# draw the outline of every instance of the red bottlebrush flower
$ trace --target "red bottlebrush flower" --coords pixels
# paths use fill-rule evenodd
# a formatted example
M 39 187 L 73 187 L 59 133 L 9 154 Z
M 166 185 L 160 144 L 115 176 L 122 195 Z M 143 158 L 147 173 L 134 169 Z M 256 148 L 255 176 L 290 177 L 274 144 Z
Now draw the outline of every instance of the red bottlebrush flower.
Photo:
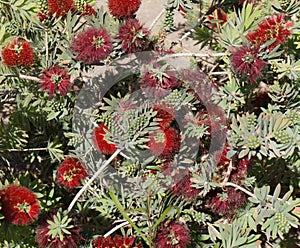
M 27 188 L 22 186 L 14 185 L 12 184 L 5 188 L 0 191 L 0 199 L 2 207 L 0 213 L 4 216 L 6 221 L 16 225 L 27 225 L 35 221 L 40 213 L 40 207 L 39 203 L 35 194 Z
M 68 189 L 72 189 L 77 186 L 81 185 L 81 180 L 82 180 L 87 176 L 87 172 L 83 165 L 82 164 L 77 158 L 73 158 L 69 157 L 64 160 L 60 165 L 57 170 L 57 179 L 58 183 Z
M 66 228 L 66 229 L 69 233 L 62 232 L 62 237 L 58 234 L 54 236 L 51 232 L 51 227 L 49 223 L 47 222 L 55 222 L 54 217 L 54 215 L 53 215 L 37 227 L 36 234 L 36 239 L 39 248 L 50 248 L 48 247 L 55 248 L 77 248 L 80 241 L 85 239 L 80 235 L 80 229 L 76 227 Z
M 227 187 L 226 191 L 219 193 L 221 192 L 214 192 L 214 196 L 210 197 L 207 201 L 207 205 L 214 213 L 228 217 L 232 217 L 236 210 L 242 207 L 246 202 L 247 198 L 245 194 L 231 187 Z
M 287 41 L 288 37 L 291 33 L 291 31 L 287 29 L 292 26 L 292 22 L 285 22 L 284 19 L 285 15 L 281 13 L 282 14 L 273 15 L 270 17 L 266 19 L 260 24 L 258 25 L 258 29 L 254 31 L 249 31 L 248 35 L 247 36 L 248 41 L 252 44 L 257 48 L 258 48 L 265 43 L 270 40 L 275 39 L 273 43 L 268 46 L 268 48 L 270 51 L 272 50 L 277 46 Z
M 165 221 L 159 225 L 157 236 L 156 243 L 157 248 L 185 248 L 190 243 L 191 239 L 190 233 L 187 227 L 184 225 L 176 221 Z
M 53 15 L 57 18 L 66 16 L 69 11 L 75 11 L 76 9 L 75 5 L 74 0 L 47 0 L 48 3 L 49 13 Z
M 181 177 L 177 183 L 173 186 L 172 187 L 172 193 L 178 196 L 182 196 L 187 199 L 191 200 L 196 199 L 197 195 L 199 194 L 199 190 L 195 188 L 192 185 L 191 178 L 191 174 L 189 171 L 182 179 Z M 173 177 L 173 181 L 176 180 L 176 175 L 174 179 Z M 178 176 L 182 176 L 182 174 L 178 174 Z M 187 172 L 182 172 L 185 173 Z
M 180 144 L 180 137 L 179 132 L 175 129 L 171 127 L 167 129 L 160 128 L 151 134 L 150 135 L 150 141 L 148 142 L 148 146 L 151 152 L 159 158 L 170 159 L 172 159 L 175 154 L 179 152 Z
M 217 8 L 212 14 L 208 16 L 208 19 L 211 20 L 218 21 L 217 23 L 213 22 L 212 21 L 211 25 L 213 28 L 217 28 L 219 26 L 217 25 L 222 25 L 226 23 L 227 21 L 227 17 L 226 13 L 222 10 L 223 9 Z
M 235 162 L 235 168 L 232 172 L 230 177 L 230 181 L 234 183 L 239 184 L 244 180 L 248 171 L 248 168 L 250 164 L 250 161 L 248 159 L 244 158 L 243 159 L 239 159 L 239 160 Z
M 160 69 L 152 69 L 151 71 L 147 71 L 142 78 L 142 80 L 141 89 L 148 95 L 157 98 L 163 97 L 169 94 L 170 90 L 178 88 L 181 84 L 180 80 L 176 77 L 174 72 L 172 71 L 164 71 Z
M 161 128 L 166 129 L 170 127 L 170 125 L 174 119 L 174 109 L 166 105 L 162 105 L 154 104 L 152 107 L 154 111 L 158 112 L 157 113 L 155 117 L 159 119 L 161 119 L 161 121 L 159 121 L 159 124 Z
M 100 123 L 99 126 L 94 129 L 93 141 L 97 149 L 104 154 L 111 154 L 115 152 L 116 150 L 116 145 L 114 144 L 108 143 L 105 139 L 106 131 L 107 133 L 108 129 L 105 125 L 104 123 Z
M 76 38 L 73 41 L 70 48 L 72 52 L 76 53 L 76 59 L 81 60 L 85 63 L 88 64 L 96 63 L 106 58 L 112 50 L 112 45 L 110 36 L 108 32 L 103 28 L 96 28 L 92 27 L 78 34 Z
M 146 50 L 149 46 L 149 31 L 142 26 L 137 19 L 128 19 L 127 21 L 120 26 L 118 36 L 117 34 L 116 38 L 121 40 L 121 46 L 124 52 L 127 53 L 131 53 L 138 52 Z
M 96 238 L 93 242 L 93 248 L 116 248 L 114 247 L 123 248 L 138 248 L 141 246 L 139 245 L 134 245 L 135 238 L 133 237 L 126 237 L 128 236 L 123 237 L 119 235 L 117 235 L 112 238 L 111 236 L 106 237 L 106 238 L 102 236 Z
M 141 0 L 108 0 L 108 7 L 111 14 L 117 18 L 128 18 L 133 17 L 134 13 L 138 10 L 141 3 Z
M 232 52 L 232 56 L 230 58 L 231 63 L 233 68 L 235 72 L 249 79 L 250 82 L 253 83 L 259 78 L 263 75 L 261 71 L 265 68 L 266 64 L 266 62 L 258 58 L 257 53 L 256 51 L 251 48 L 247 46 L 243 46 L 239 49 L 236 49 L 236 50 Z
M 3 63 L 9 67 L 20 66 L 29 67 L 34 64 L 34 56 L 33 49 L 29 43 L 30 42 L 28 42 L 21 38 L 16 38 L 8 44 L 2 49 L 2 57 Z
M 42 76 L 41 79 L 41 85 L 40 85 L 43 90 L 47 90 L 49 95 L 52 96 L 58 91 L 62 96 L 66 94 L 70 89 L 71 87 L 70 76 L 67 72 L 67 69 L 58 65 L 55 64 L 44 71 Z

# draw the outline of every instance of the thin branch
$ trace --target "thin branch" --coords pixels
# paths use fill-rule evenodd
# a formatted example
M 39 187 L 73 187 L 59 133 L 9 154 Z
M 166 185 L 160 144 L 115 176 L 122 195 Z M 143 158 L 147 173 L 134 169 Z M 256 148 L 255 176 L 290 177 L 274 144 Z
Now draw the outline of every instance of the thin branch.
M 175 54 L 169 54 L 164 56 L 165 59 L 165 57 L 167 58 L 184 57 L 217 57 L 224 56 L 228 53 L 214 53 L 210 54 L 206 53 L 177 53 Z
M 230 186 L 240 190 L 241 191 L 245 193 L 251 197 L 255 198 L 256 200 L 257 198 L 254 194 L 242 187 L 238 185 L 231 182 L 226 182 L 226 183 L 222 185 L 226 186 Z
M 230 177 L 231 173 L 233 169 L 233 165 L 232 160 L 231 160 L 228 166 L 226 173 L 224 177 L 224 179 L 222 183 L 223 185 L 227 183 Z
M 45 45 L 46 55 L 45 53 L 46 57 L 46 61 L 48 62 L 49 53 L 48 42 L 48 33 L 46 29 L 45 36 Z
M 39 151 L 46 151 L 50 149 L 46 148 L 28 148 L 26 149 L 21 148 L 17 149 L 2 149 L 9 152 L 24 152 Z
M 125 226 L 129 225 L 129 222 L 126 221 L 116 226 L 107 232 L 104 236 L 104 238 L 106 238 L 113 233 L 119 229 Z
M 7 77 L 5 78 L 12 77 L 16 77 L 21 79 L 30 80 L 38 82 L 41 82 L 41 79 L 37 77 L 25 75 L 23 74 L 15 75 L 17 74 L 0 74 L 0 76 Z
M 24 75 L 22 74 L 20 74 L 19 77 L 21 79 L 30 80 L 38 82 L 41 82 L 41 79 L 37 77 Z
M 111 155 L 111 157 L 107 160 L 105 162 L 98 170 L 86 183 L 81 189 L 75 196 L 70 204 L 68 208 L 68 212 L 70 212 L 79 198 L 86 190 L 91 184 L 103 171 L 111 162 L 121 151 L 122 150 L 118 149 Z
M 149 27 L 148 30 L 151 31 L 155 25 L 164 13 L 165 11 L 164 7 L 163 9 L 153 21 Z

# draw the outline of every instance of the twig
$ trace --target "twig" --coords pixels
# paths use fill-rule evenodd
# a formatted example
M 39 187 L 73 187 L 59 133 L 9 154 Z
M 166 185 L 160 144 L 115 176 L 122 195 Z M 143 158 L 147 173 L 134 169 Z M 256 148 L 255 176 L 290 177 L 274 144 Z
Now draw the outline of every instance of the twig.
M 48 34 L 46 30 L 45 35 L 45 49 L 46 55 L 45 53 L 46 57 L 46 61 L 48 61 L 49 54 L 48 43 Z
M 19 77 L 21 79 L 30 80 L 38 82 L 41 82 L 41 79 L 37 77 L 24 75 L 22 74 L 20 74 Z
M 126 221 L 116 226 L 107 232 L 104 236 L 104 238 L 106 238 L 113 233 L 119 229 L 125 226 L 129 225 L 129 222 Z
M 226 186 L 230 186 L 240 190 L 241 191 L 245 193 L 251 197 L 255 198 L 256 200 L 257 198 L 254 194 L 242 187 L 238 185 L 231 182 L 226 182 L 226 183 L 222 185 Z
M 164 13 L 165 11 L 164 7 L 163 9 L 157 16 L 153 21 L 149 27 L 148 30 L 151 31 L 152 30 L 154 26 L 158 21 Z
M 50 149 L 46 148 L 28 148 L 26 149 L 21 148 L 17 149 L 2 149 L 9 152 L 24 152 L 39 151 L 46 151 Z
M 122 150 L 118 149 L 111 155 L 111 157 L 107 160 L 105 162 L 98 170 L 86 183 L 81 189 L 75 196 L 70 204 L 68 208 L 68 212 L 70 212 L 79 198 L 86 190 L 90 185 L 103 171 L 110 163 L 121 151 Z
M 164 56 L 164 58 L 182 57 L 217 57 L 224 56 L 228 53 L 215 53 L 211 54 L 203 53 L 177 53 L 175 54 L 169 54 Z
M 223 185 L 227 183 L 231 174 L 231 173 L 233 169 L 232 160 L 231 160 L 228 166 L 224 179 L 222 183 Z
M 41 79 L 37 77 L 25 75 L 23 74 L 15 75 L 17 74 L 0 74 L 0 76 L 7 77 L 16 77 L 21 79 L 30 80 L 38 82 L 41 82 Z

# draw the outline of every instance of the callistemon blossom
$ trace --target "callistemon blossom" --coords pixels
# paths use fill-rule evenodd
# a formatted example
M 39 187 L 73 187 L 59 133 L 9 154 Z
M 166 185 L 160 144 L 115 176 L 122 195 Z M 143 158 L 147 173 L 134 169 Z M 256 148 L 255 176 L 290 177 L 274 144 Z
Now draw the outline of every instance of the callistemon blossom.
M 107 237 L 100 236 L 93 240 L 93 248 L 115 248 L 113 247 L 120 248 L 138 248 L 141 246 L 139 245 L 134 245 L 135 239 L 134 237 L 129 237 L 125 236 L 123 237 L 119 235 L 115 235 L 114 237 L 109 236 Z
M 57 179 L 58 183 L 68 189 L 72 189 L 77 186 L 81 185 L 81 181 L 87 176 L 87 172 L 82 163 L 76 158 L 68 157 L 60 164 L 57 170 Z
M 147 29 L 143 28 L 143 24 L 142 26 L 137 19 L 129 19 L 124 23 L 120 25 L 118 36 L 117 34 L 116 38 L 121 40 L 121 46 L 124 52 L 127 53 L 133 53 L 142 51 L 146 50 L 149 46 L 149 32 Z
M 259 58 L 258 59 L 258 55 L 257 50 L 245 45 L 240 48 L 234 49 L 230 58 L 231 64 L 234 71 L 242 76 L 246 78 L 251 82 L 249 83 L 253 83 L 262 76 L 262 71 L 266 66 L 266 62 Z
M 170 127 L 170 125 L 174 119 L 175 115 L 174 110 L 172 107 L 165 104 L 153 104 L 152 109 L 157 112 L 155 118 L 160 119 L 158 122 L 159 126 L 163 128 L 164 129 L 166 129 Z
M 192 200 L 196 199 L 197 195 L 199 194 L 199 190 L 197 188 L 193 187 L 193 185 L 191 181 L 191 173 L 186 171 L 182 171 L 181 169 L 181 173 L 178 173 L 173 179 L 175 182 L 171 189 L 173 193 L 174 194 L 178 196 L 182 196 L 187 199 Z
M 26 225 L 30 224 L 35 221 L 38 217 L 40 213 L 40 206 L 36 196 L 32 191 L 25 187 L 12 184 L 5 188 L 0 191 L 0 205 L 2 205 L 0 212 L 5 218 L 5 221 L 9 222 L 16 225 Z
M 128 18 L 133 17 L 133 16 L 137 10 L 138 10 L 141 3 L 141 0 L 108 0 L 108 4 L 109 12 L 114 16 L 117 18 Z
M 169 220 L 162 222 L 159 226 L 157 234 L 156 243 L 156 247 L 159 248 L 186 248 L 189 243 L 190 243 L 191 239 L 190 233 L 188 227 L 187 229 L 186 225 L 182 224 L 177 221 L 167 221 Z
M 57 217 L 52 214 L 51 216 L 46 219 L 37 227 L 36 232 L 36 239 L 39 248 L 75 248 L 79 247 L 79 242 L 84 239 L 80 234 L 80 229 L 72 224 L 68 218 L 63 224 L 61 219 Z M 62 229 L 58 233 L 58 229 Z
M 171 90 L 178 88 L 181 84 L 181 81 L 175 76 L 175 72 L 171 70 L 167 70 L 165 66 L 160 68 L 150 68 L 152 69 L 146 71 L 141 80 L 141 88 L 143 92 L 149 96 L 156 98 L 160 98 L 165 96 L 169 94 Z
M 286 22 L 284 19 L 285 15 L 281 13 L 282 14 L 275 14 L 270 17 L 265 19 L 262 23 L 258 24 L 258 28 L 254 31 L 250 31 L 247 35 L 247 40 L 257 48 L 264 44 L 268 41 L 274 39 L 274 42 L 270 44 L 267 48 L 271 51 L 272 50 L 277 46 L 287 41 L 288 37 L 291 33 L 291 32 L 288 28 L 292 27 L 293 23 L 291 22 Z
M 248 167 L 252 164 L 251 163 L 247 158 L 241 158 L 243 159 L 238 159 L 234 164 L 234 168 L 232 172 L 231 173 L 230 177 L 230 181 L 237 184 L 241 184 L 245 179 L 248 171 Z
M 42 89 L 48 91 L 49 96 L 53 96 L 56 92 L 63 96 L 64 95 L 69 92 L 71 87 L 70 76 L 67 71 L 67 69 L 56 64 L 51 66 L 43 72 L 43 74 L 40 79 L 41 79 L 41 85 L 40 85 Z
M 75 5 L 74 0 L 47 0 L 49 11 L 49 13 L 53 15 L 57 18 L 66 16 L 69 11 L 75 11 L 76 9 Z
M 245 205 L 247 198 L 245 194 L 243 192 L 239 191 L 232 187 L 226 187 L 224 191 L 220 192 L 216 191 L 211 193 L 213 194 L 208 197 L 208 198 L 206 202 L 207 206 L 211 209 L 212 212 L 217 214 L 219 215 L 223 215 L 226 217 L 231 217 L 234 215 L 235 211 Z
M 151 152 L 159 158 L 169 159 L 173 158 L 175 154 L 179 152 L 180 144 L 180 137 L 179 132 L 175 129 L 171 127 L 166 129 L 161 128 L 157 130 L 150 134 L 150 140 L 147 144 Z
M 84 63 L 89 64 L 98 63 L 109 55 L 113 48 L 111 40 L 110 35 L 104 28 L 99 28 L 91 27 L 79 33 L 73 41 L 70 47 L 71 51 L 76 55 L 76 60 L 82 60 Z
M 103 123 L 101 123 L 94 129 L 93 140 L 93 141 L 97 149 L 104 154 L 111 154 L 115 152 L 116 150 L 116 145 L 111 143 L 109 143 L 105 140 L 105 136 L 108 131 L 108 130 L 107 126 Z
M 29 67 L 34 64 L 34 56 L 33 49 L 29 43 L 25 40 L 21 38 L 16 38 L 9 43 L 5 46 L 3 47 L 2 52 L 2 57 L 3 63 L 9 67 L 21 66 L 28 67 Z

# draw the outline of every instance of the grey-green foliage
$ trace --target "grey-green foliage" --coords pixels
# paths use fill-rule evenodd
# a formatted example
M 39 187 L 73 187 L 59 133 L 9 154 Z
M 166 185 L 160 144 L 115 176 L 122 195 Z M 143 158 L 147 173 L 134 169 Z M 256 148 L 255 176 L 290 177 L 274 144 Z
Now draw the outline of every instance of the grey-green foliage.
M 288 114 L 277 112 L 272 113 L 261 113 L 255 121 L 254 115 L 247 114 L 233 118 L 231 126 L 231 131 L 229 137 L 229 143 L 234 147 L 238 149 L 238 156 L 241 158 L 247 156 L 250 158 L 254 156 L 258 157 L 260 160 L 262 157 L 271 158 L 284 158 L 291 157 L 295 152 L 299 151 L 299 142 L 300 138 L 298 125 L 294 125 L 292 121 L 288 118 Z
M 274 239 L 279 236 L 282 239 L 284 239 L 284 234 L 288 233 L 292 227 L 297 229 L 300 225 L 299 220 L 299 216 L 297 217 L 294 211 L 297 206 L 299 206 L 299 200 L 292 199 L 293 188 L 284 194 L 282 198 L 278 197 L 281 195 L 281 186 L 282 185 L 278 184 L 274 191 L 273 195 L 269 195 L 270 190 L 270 186 L 265 186 L 261 188 L 254 188 L 254 196 L 250 197 L 249 200 L 256 205 L 252 210 L 253 212 L 252 216 L 256 224 L 261 225 L 261 229 L 266 233 L 268 239 Z
M 268 186 L 259 187 L 254 188 L 254 195 L 248 198 L 250 202 L 245 209 L 240 211 L 232 223 L 225 221 L 220 223 L 208 224 L 208 231 L 213 241 L 225 247 L 231 248 L 236 247 L 260 247 L 261 240 L 259 240 L 260 235 L 257 230 L 260 230 L 266 234 L 268 240 L 274 240 L 279 237 L 280 239 L 284 240 L 284 235 L 288 233 L 292 227 L 296 229 L 299 227 L 299 216 L 297 217 L 295 210 L 298 205 L 299 207 L 299 200 L 296 200 L 291 197 L 293 190 L 292 189 L 284 194 L 282 198 L 278 197 L 281 195 L 281 187 L 279 183 L 274 191 L 273 195 L 270 195 L 270 187 Z

